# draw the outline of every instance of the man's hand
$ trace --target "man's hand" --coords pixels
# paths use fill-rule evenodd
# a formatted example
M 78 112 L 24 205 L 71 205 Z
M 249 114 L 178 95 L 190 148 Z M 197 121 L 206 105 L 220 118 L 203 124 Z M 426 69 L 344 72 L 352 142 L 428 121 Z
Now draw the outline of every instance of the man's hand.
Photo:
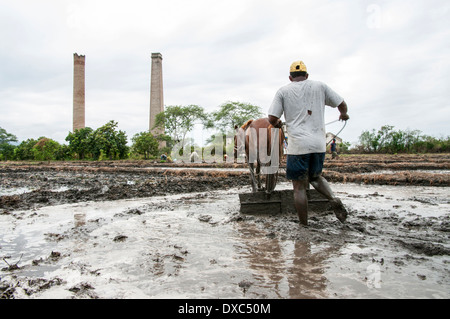
M 347 113 L 348 108 L 346 103 L 344 100 L 338 107 L 340 114 L 339 120 L 346 121 L 350 118 L 349 117 Z
M 271 124 L 276 128 L 281 128 L 283 124 L 281 120 L 278 118 L 274 116 L 270 115 L 269 116 L 268 118 L 270 123 Z
M 340 118 L 339 116 L 339 120 L 346 121 L 349 119 L 349 115 L 346 113 L 341 113 Z

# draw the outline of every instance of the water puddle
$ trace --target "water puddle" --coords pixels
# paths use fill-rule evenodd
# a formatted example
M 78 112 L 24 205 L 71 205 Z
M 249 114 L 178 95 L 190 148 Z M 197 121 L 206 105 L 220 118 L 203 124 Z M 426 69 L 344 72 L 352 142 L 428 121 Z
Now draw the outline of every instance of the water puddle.
M 38 190 L 42 190 L 42 188 L 38 187 L 10 187 L 4 188 L 6 187 L 0 187 L 0 196 L 7 196 L 18 195 Z M 61 187 L 57 187 L 46 189 L 44 190 L 46 190 L 54 192 L 64 192 L 72 188 L 65 186 L 59 186 Z M 84 188 L 79 188 L 77 189 L 81 190 Z

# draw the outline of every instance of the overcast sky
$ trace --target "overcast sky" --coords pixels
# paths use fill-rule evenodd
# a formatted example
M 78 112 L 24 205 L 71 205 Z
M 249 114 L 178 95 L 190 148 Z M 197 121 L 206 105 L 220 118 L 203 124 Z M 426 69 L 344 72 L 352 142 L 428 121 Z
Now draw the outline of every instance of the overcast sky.
M 347 0 L 275 0 L 230 0 L 224 1 L 202 0 L 127 1 L 103 0 L 76 1 L 62 0 L 0 0 L 0 126 L 18 137 L 19 141 L 46 136 L 62 143 L 72 127 L 73 53 L 86 55 L 86 126 L 95 129 L 114 119 L 130 138 L 136 133 L 148 130 L 150 93 L 151 52 L 161 52 L 163 59 L 164 105 L 197 104 L 210 113 L 227 101 L 247 102 L 260 106 L 263 112 L 267 111 L 278 88 L 288 83 L 289 67 L 294 60 L 304 60 L 311 79 L 324 82 L 345 98 L 349 108 L 350 119 L 340 137 L 354 144 L 363 130 L 379 129 L 383 125 L 392 125 L 397 129 L 418 129 L 424 134 L 442 137 L 450 135 L 450 0 L 407 1 Z M 338 119 L 338 110 L 327 108 L 326 122 Z M 338 123 L 327 126 L 328 131 L 337 132 L 343 124 Z

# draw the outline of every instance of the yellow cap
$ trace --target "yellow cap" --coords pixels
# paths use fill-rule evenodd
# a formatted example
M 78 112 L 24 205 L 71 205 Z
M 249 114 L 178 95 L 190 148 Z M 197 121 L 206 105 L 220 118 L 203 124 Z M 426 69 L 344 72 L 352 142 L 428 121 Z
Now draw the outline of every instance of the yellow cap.
M 304 61 L 296 61 L 292 63 L 290 67 L 290 72 L 307 72 L 307 70 L 306 65 L 302 62 Z

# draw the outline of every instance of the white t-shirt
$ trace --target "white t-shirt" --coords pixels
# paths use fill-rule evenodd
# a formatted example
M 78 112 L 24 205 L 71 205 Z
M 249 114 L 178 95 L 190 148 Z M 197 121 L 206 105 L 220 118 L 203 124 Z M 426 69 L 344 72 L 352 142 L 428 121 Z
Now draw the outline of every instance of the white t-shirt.
M 303 80 L 305 81 L 293 82 L 280 88 L 277 92 L 267 114 L 280 118 L 284 112 L 284 115 L 288 137 L 288 148 L 287 153 L 293 155 L 297 155 L 313 153 L 322 153 L 326 151 L 326 138 L 324 118 L 325 105 L 336 107 L 342 103 L 344 99 L 322 82 L 310 80 Z

